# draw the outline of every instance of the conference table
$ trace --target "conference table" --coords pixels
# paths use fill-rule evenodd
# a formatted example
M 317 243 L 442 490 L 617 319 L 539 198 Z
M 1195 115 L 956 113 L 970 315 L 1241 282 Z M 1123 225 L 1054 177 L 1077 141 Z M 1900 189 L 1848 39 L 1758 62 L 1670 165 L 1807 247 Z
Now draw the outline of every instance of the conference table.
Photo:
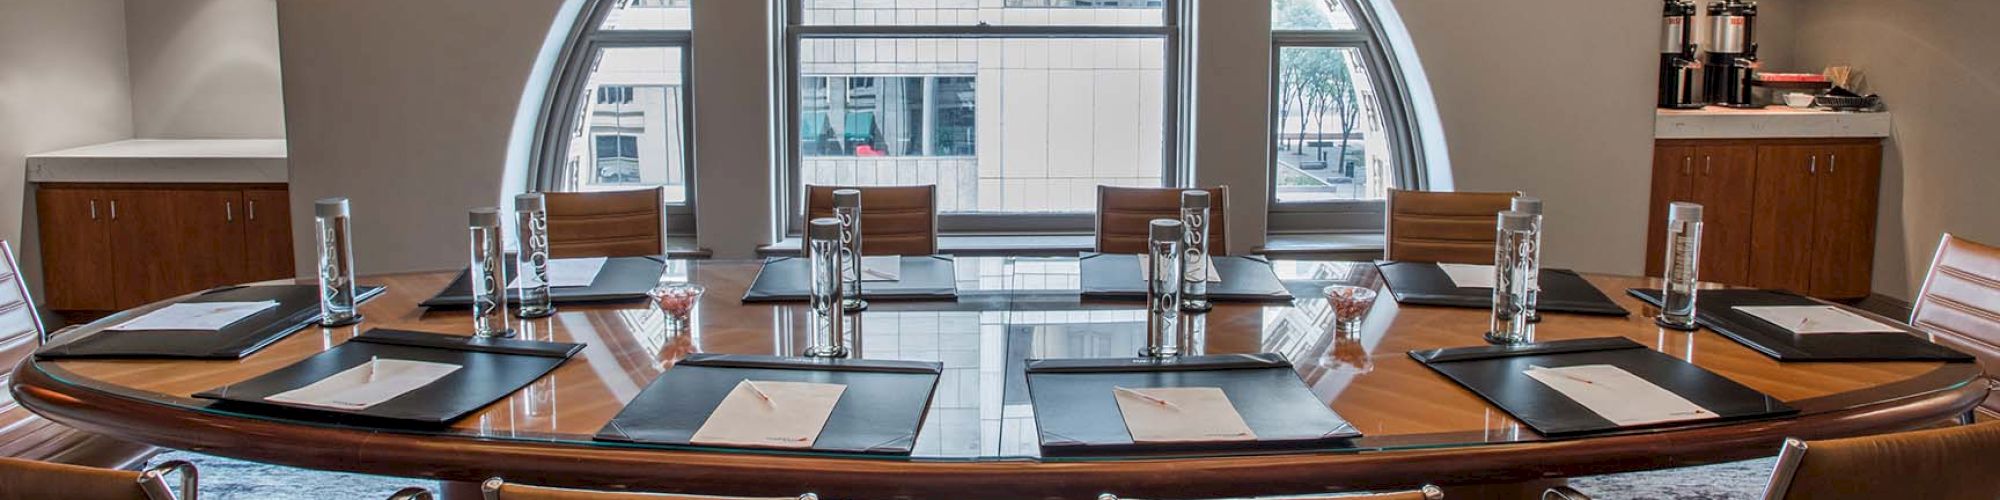
M 1042 457 L 1022 361 L 1031 358 L 1130 357 L 1144 344 L 1143 303 L 1082 298 L 1076 257 L 957 257 L 954 264 L 960 297 L 950 301 L 877 301 L 859 315 L 858 357 L 939 362 L 945 367 L 911 457 L 887 457 L 596 442 L 592 437 L 649 383 L 690 353 L 794 355 L 806 346 L 808 311 L 799 303 L 746 304 L 739 301 L 759 271 L 759 261 L 669 260 L 664 279 L 698 282 L 708 288 L 687 325 L 671 328 L 663 313 L 645 301 L 560 306 L 557 315 L 514 324 L 522 338 L 587 343 L 581 354 L 526 388 L 446 428 L 394 428 L 368 422 L 276 417 L 221 408 L 189 395 L 285 367 L 376 327 L 469 335 L 472 320 L 464 310 L 429 311 L 417 305 L 448 284 L 456 271 L 363 277 L 362 283 L 387 285 L 389 291 L 363 305 L 364 324 L 338 328 L 309 327 L 239 361 L 26 360 L 9 383 L 20 404 L 56 421 L 85 430 L 154 445 L 305 468 L 443 480 L 448 496 L 491 476 L 537 485 L 736 495 L 794 495 L 810 491 L 827 498 L 1094 498 L 1104 492 L 1143 499 L 1409 488 L 1425 484 L 1511 492 L 1565 477 L 1723 462 L 1772 455 L 1784 437 L 1819 439 L 1911 429 L 1943 422 L 1974 407 L 1987 392 L 1972 363 L 1906 362 L 1781 363 L 1712 332 L 1663 330 L 1651 321 L 1656 310 L 1625 294 L 1626 288 L 1659 286 L 1654 279 L 1587 274 L 1589 281 L 1633 313 L 1625 318 L 1546 313 L 1534 332 L 1538 340 L 1623 336 L 1783 400 L 1802 413 L 1783 419 L 1689 425 L 1557 439 L 1539 435 L 1491 404 L 1407 356 L 1410 350 L 1483 345 L 1487 310 L 1400 305 L 1383 292 L 1358 334 L 1337 335 L 1322 287 L 1333 283 L 1383 287 L 1373 264 L 1276 260 L 1272 265 L 1297 299 L 1287 303 L 1218 303 L 1213 311 L 1187 319 L 1201 334 L 1195 350 L 1209 354 L 1276 352 L 1291 362 L 1312 392 L 1366 435 L 1339 449 L 1258 453 L 1187 453 L 1132 456 Z M 128 311 L 66 335 L 85 335 L 133 313 Z

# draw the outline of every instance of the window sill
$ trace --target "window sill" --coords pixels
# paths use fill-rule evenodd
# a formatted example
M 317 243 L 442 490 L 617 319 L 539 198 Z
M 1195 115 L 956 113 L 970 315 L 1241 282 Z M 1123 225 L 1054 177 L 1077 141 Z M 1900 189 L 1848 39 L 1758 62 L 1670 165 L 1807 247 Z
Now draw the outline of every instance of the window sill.
M 1330 260 L 1370 261 L 1383 258 L 1386 239 L 1383 233 L 1314 233 L 1310 234 L 1273 234 L 1267 237 L 1266 246 L 1256 249 L 1255 253 L 1275 258 Z
M 1061 234 L 1053 235 L 1033 234 L 1009 234 L 1005 235 L 944 235 L 939 237 L 940 254 L 975 256 L 1005 255 L 1010 256 L 1075 256 L 1078 252 L 1090 251 L 1095 245 L 1094 236 L 1089 234 Z M 758 247 L 758 254 L 765 257 L 784 256 L 798 256 L 801 242 L 797 237 L 788 237 L 775 243 Z

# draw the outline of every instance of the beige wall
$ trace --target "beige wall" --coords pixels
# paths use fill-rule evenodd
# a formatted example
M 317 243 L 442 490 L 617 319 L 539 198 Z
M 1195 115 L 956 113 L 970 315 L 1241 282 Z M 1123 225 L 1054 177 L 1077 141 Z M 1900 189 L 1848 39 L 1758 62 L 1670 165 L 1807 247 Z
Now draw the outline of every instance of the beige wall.
M 1996 245 L 2000 240 L 2000 140 L 2000 74 L 2000 39 L 1991 21 L 2000 18 L 2000 2 L 1959 0 L 1817 0 L 1803 15 L 1798 32 L 1797 59 L 1810 67 L 1850 63 L 1865 74 L 1865 89 L 1882 94 L 1893 114 L 1893 131 L 1885 152 L 1874 283 L 1878 293 L 1907 298 L 1919 287 L 1940 236 L 1946 232 Z
M 500 204 L 509 142 L 531 70 L 564 0 L 281 0 L 277 6 L 284 64 L 285 126 L 289 139 L 295 245 L 302 274 L 311 268 L 312 201 L 322 197 L 345 196 L 353 200 L 356 266 L 364 274 L 453 268 L 465 265 L 466 209 Z
M 284 127 L 275 0 L 128 0 L 126 23 L 131 79 L 133 129 L 137 137 L 176 139 L 239 138 L 284 138 Z
M 32 199 L 25 191 L 25 155 L 125 138 L 131 136 L 131 98 L 127 86 L 125 12 L 122 0 L 0 0 L 0 239 L 20 245 L 30 284 L 40 284 L 35 246 L 22 237 L 34 233 Z
M 1470 2 L 1459 0 L 1398 0 L 1394 3 L 1412 38 L 1439 107 L 1456 187 L 1460 191 L 1525 191 L 1545 200 L 1545 258 L 1546 265 L 1592 271 L 1639 274 L 1643 266 L 1661 4 L 1649 1 L 1523 0 L 1504 2 Z
M 1194 58 L 1191 94 L 1195 97 L 1187 136 L 1202 139 L 1190 142 L 1195 186 L 1231 186 L 1229 212 L 1226 224 L 1231 250 L 1243 254 L 1265 243 L 1268 202 L 1265 187 L 1269 185 L 1270 117 L 1270 2 L 1262 2 L 1246 5 L 1210 1 L 1197 4 L 1196 34 L 1192 39 Z

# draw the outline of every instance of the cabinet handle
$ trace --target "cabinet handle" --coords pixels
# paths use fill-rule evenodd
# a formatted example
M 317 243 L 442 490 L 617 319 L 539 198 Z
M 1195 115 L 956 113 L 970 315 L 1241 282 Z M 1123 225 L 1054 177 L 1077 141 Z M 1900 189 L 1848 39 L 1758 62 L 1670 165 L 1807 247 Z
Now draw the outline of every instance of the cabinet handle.
M 1712 156 L 1705 156 L 1704 175 L 1712 175 Z
M 1688 156 L 1684 157 L 1683 176 L 1691 175 L 1691 167 L 1692 157 Z
M 233 201 L 225 201 L 225 218 L 226 222 L 234 222 L 233 213 Z
M 98 211 L 97 200 L 92 198 L 89 202 L 89 212 L 91 220 L 98 220 L 99 216 Z
M 1809 165 L 1809 174 L 1817 174 L 1817 155 L 1812 155 Z
M 118 205 L 115 199 L 109 201 L 109 209 L 110 219 L 114 221 L 118 220 Z
M 1830 162 L 1828 170 L 1830 174 L 1835 172 L 1835 170 L 1837 167 L 1837 154 L 1830 154 Z
M 255 209 L 256 205 L 254 200 L 245 201 L 247 205 L 246 209 L 247 215 L 247 220 L 254 221 L 256 217 Z

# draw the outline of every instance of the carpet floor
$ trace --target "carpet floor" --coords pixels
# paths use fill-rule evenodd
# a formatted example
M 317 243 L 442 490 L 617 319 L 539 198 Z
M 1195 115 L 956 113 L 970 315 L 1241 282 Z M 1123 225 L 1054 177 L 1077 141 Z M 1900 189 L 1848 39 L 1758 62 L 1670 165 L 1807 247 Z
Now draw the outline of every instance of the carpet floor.
M 367 500 L 384 499 L 401 488 L 412 486 L 436 488 L 435 481 L 316 471 L 243 461 L 185 452 L 168 452 L 154 459 L 155 463 L 166 460 L 185 460 L 195 463 L 201 472 L 201 496 L 208 499 L 231 500 Z M 1571 486 L 1598 499 L 1611 500 L 1750 500 L 1760 498 L 1772 466 L 1771 458 L 1698 467 L 1576 478 L 1571 480 Z

